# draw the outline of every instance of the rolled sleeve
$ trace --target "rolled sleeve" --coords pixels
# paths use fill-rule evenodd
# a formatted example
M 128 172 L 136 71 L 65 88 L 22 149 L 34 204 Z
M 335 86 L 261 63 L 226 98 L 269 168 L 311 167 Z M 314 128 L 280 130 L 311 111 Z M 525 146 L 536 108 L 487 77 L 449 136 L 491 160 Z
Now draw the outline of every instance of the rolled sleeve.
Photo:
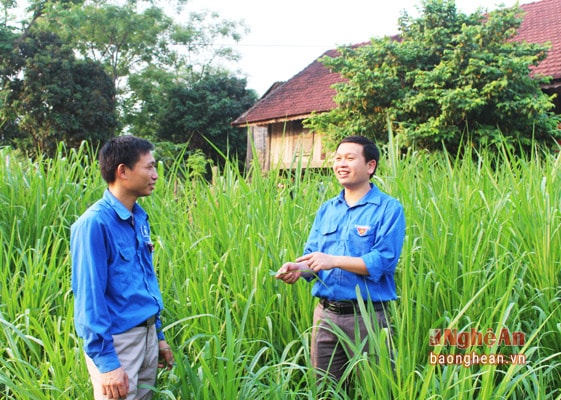
M 372 247 L 372 250 L 361 257 L 365 263 L 371 279 L 375 282 L 379 282 L 380 278 L 384 275 L 393 275 L 401 254 L 404 241 L 405 231 L 405 218 L 403 209 L 397 202 L 384 216 L 385 220 L 378 232 L 376 241 Z

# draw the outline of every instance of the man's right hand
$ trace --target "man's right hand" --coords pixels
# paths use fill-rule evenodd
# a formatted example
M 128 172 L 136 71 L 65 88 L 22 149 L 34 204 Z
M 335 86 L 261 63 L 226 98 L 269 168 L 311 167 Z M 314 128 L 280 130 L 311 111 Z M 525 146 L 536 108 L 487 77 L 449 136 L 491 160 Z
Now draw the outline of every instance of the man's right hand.
M 295 283 L 300 277 L 303 270 L 307 270 L 307 265 L 303 263 L 287 262 L 278 270 L 275 276 L 276 279 L 280 279 L 286 283 L 291 284 Z
M 101 378 L 102 394 L 111 399 L 121 399 L 126 398 L 129 391 L 129 379 L 127 374 L 123 368 L 121 367 L 114 370 L 101 374 Z

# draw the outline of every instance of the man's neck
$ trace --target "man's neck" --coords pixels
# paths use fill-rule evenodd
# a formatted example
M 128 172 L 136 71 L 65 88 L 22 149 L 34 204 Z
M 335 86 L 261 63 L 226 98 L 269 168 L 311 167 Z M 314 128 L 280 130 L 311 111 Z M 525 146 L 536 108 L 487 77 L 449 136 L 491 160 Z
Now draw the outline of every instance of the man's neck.
M 370 190 L 371 188 L 369 183 L 365 184 L 367 185 L 362 185 L 357 188 L 353 188 L 345 187 L 344 192 L 345 190 L 344 196 L 346 203 L 350 206 L 352 206 L 359 202 Z
M 133 196 L 130 196 L 126 191 L 122 190 L 119 186 L 115 185 L 109 185 L 108 189 L 128 210 L 132 212 L 133 207 L 137 199 Z

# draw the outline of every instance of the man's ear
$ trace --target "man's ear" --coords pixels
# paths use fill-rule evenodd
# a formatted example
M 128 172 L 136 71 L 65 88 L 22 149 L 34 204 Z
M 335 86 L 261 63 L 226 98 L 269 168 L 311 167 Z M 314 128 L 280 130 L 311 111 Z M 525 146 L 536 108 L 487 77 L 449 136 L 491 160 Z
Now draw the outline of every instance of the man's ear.
M 371 175 L 376 170 L 377 164 L 376 160 L 370 160 L 368 163 L 368 169 L 371 170 Z
M 125 180 L 127 179 L 126 171 L 127 173 L 127 168 L 125 164 L 119 164 L 117 168 L 116 173 L 117 178 Z

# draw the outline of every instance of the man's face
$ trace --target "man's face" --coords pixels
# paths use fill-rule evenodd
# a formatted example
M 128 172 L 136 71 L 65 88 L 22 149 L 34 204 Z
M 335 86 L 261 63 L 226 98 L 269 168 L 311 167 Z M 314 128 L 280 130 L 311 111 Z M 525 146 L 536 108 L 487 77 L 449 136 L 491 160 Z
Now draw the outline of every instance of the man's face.
M 363 184 L 368 184 L 370 180 L 370 176 L 374 171 L 376 163 L 373 159 L 367 163 L 364 158 L 362 145 L 354 143 L 342 143 L 338 147 L 334 157 L 333 169 L 336 177 L 341 185 L 348 189 L 357 188 Z
M 132 169 L 126 168 L 126 174 L 127 178 L 126 183 L 128 190 L 137 197 L 149 196 L 155 188 L 155 183 L 158 178 L 156 167 L 156 162 L 151 151 L 141 155 L 141 156 Z

